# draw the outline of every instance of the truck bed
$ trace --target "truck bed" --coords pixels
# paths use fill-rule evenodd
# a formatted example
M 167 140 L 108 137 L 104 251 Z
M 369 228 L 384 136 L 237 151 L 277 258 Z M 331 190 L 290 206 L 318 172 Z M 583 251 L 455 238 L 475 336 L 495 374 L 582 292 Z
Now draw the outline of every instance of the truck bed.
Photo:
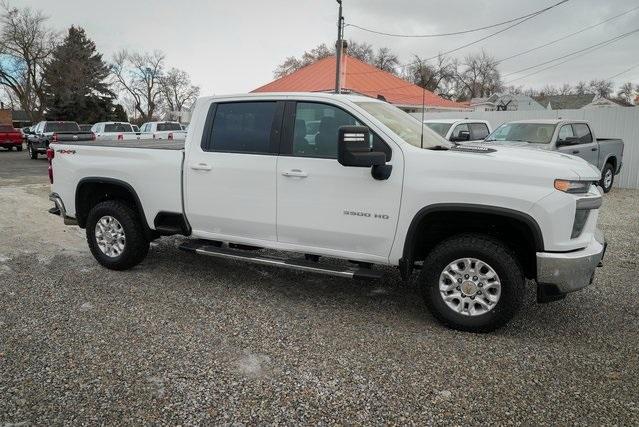
M 91 180 L 119 182 L 131 187 L 144 208 L 144 215 L 150 227 L 154 228 L 154 219 L 159 212 L 182 213 L 181 173 L 184 154 L 184 140 L 160 141 L 154 140 L 136 141 L 74 141 L 52 144 L 51 148 L 55 148 L 55 154 L 52 160 L 54 187 L 56 192 L 64 201 L 68 215 L 75 217 L 76 190 L 82 181 Z
M 185 145 L 185 140 L 116 140 L 112 141 L 104 140 L 98 140 L 94 141 L 65 141 L 64 145 L 82 146 L 101 147 L 128 148 L 152 149 L 165 150 L 183 150 Z

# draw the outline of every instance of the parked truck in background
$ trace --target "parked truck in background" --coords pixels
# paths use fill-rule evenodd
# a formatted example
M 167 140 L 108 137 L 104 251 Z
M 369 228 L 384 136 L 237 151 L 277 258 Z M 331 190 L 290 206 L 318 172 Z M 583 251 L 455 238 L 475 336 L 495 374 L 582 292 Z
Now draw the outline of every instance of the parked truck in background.
M 490 124 L 487 120 L 465 119 L 436 119 L 431 120 L 425 120 L 424 124 L 444 138 L 449 141 L 456 143 L 475 142 L 482 141 L 493 131 Z
M 183 129 L 181 123 L 175 122 L 164 121 L 162 122 L 148 122 L 143 124 L 140 129 L 141 133 L 151 135 L 151 139 L 160 140 L 182 140 L 186 138 L 186 133 Z
M 27 136 L 27 150 L 31 159 L 37 159 L 39 154 L 46 154 L 48 146 L 51 142 L 76 141 L 94 141 L 95 135 L 91 132 L 81 131 L 79 126 L 76 122 L 68 121 L 42 121 L 31 127 Z
M 95 135 L 97 141 L 106 141 L 121 140 L 119 141 L 133 140 L 152 139 L 151 134 L 142 134 L 135 131 L 130 123 L 124 122 L 99 122 L 92 126 L 91 130 Z
M 622 166 L 624 143 L 621 139 L 607 138 L 597 138 L 588 122 L 582 121 L 558 119 L 554 120 L 526 120 L 504 123 L 485 139 L 487 143 L 514 146 L 524 146 L 556 151 L 577 156 L 582 158 L 598 168 L 601 172 L 601 178 L 599 184 L 606 193 L 610 191 L 614 182 L 614 176 L 620 173 Z
M 196 104 L 186 142 L 131 141 L 86 143 L 61 141 L 49 147 L 52 212 L 85 229 L 89 248 L 99 264 L 114 270 L 130 269 L 146 258 L 151 240 L 168 235 L 190 236 L 180 248 L 196 254 L 350 278 L 379 278 L 382 274 L 374 265 L 396 266 L 406 281 L 416 269 L 420 272 L 417 284 L 433 315 L 447 326 L 468 331 L 490 331 L 509 321 L 523 304 L 526 279 L 536 280 L 538 301 L 550 302 L 589 285 L 604 254 L 605 242 L 596 225 L 602 197 L 595 184 L 601 178 L 598 170 L 580 158 L 559 153 L 502 146 L 453 145 L 404 112 L 386 102 L 361 96 L 314 93 L 261 94 L 201 98 Z M 288 255 L 275 257 L 260 248 L 280 250 Z M 352 261 L 343 263 L 324 262 L 323 257 Z M 307 124 L 319 121 L 317 130 Z
M 17 151 L 22 151 L 23 145 L 23 138 L 22 134 L 20 130 L 16 129 L 11 125 L 5 124 L 0 124 L 0 147 L 5 148 L 8 150 L 13 150 L 15 147 Z

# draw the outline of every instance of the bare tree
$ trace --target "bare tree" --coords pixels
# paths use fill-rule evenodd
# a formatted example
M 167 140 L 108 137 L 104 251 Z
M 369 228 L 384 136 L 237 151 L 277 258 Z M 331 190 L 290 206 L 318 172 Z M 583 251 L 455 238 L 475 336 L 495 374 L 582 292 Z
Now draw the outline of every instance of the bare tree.
M 557 91 L 559 95 L 570 95 L 574 93 L 574 89 L 573 88 L 569 83 L 565 83 L 565 84 L 558 88 Z
M 559 92 L 555 86 L 553 85 L 547 84 L 539 90 L 539 95 L 542 96 L 554 96 L 559 94 Z
M 507 94 L 514 95 L 521 95 L 525 94 L 524 91 L 524 87 L 522 86 L 517 86 L 512 85 L 504 87 L 503 92 Z
M 375 53 L 371 45 L 365 42 L 359 43 L 358 42 L 349 40 L 347 44 L 347 53 L 348 55 L 368 64 L 373 64 L 375 61 Z
M 617 97 L 622 100 L 630 104 L 634 102 L 636 96 L 639 91 L 639 85 L 636 89 L 632 82 L 625 82 L 619 89 L 617 93 Z
M 414 84 L 433 92 L 439 92 L 443 97 L 451 93 L 454 81 L 456 76 L 454 63 L 447 56 L 439 55 L 436 62 L 432 64 L 424 60 L 417 55 L 414 55 L 414 59 L 406 69 L 404 78 Z
M 596 79 L 589 82 L 589 89 L 590 93 L 593 93 L 601 97 L 607 98 L 611 96 L 614 86 L 612 82 L 605 80 L 598 80 Z
M 164 68 L 165 56 L 163 52 L 157 50 L 151 53 L 133 53 L 123 50 L 115 54 L 111 68 L 111 72 L 117 85 L 129 95 L 132 100 L 134 110 L 138 112 L 142 121 L 147 121 L 154 118 L 162 100 L 162 91 L 161 82 L 164 76 Z
M 284 62 L 279 65 L 274 72 L 274 77 L 279 78 L 283 77 L 296 71 L 321 59 L 331 56 L 335 54 L 335 48 L 330 48 L 324 43 L 323 43 L 310 50 L 305 51 L 299 59 L 293 56 L 287 57 Z
M 301 60 L 293 56 L 289 56 L 280 64 L 278 66 L 273 73 L 275 78 L 280 78 L 290 74 L 300 69 L 303 65 Z
M 373 61 L 373 65 L 378 68 L 382 70 L 393 74 L 397 74 L 397 69 L 399 65 L 399 60 L 398 56 L 393 53 L 388 47 L 383 47 L 378 49 Z
M 457 60 L 453 61 L 455 70 L 455 76 L 458 89 L 458 99 L 470 99 L 476 97 L 485 97 L 502 90 L 503 86 L 500 74 L 497 68 L 498 62 L 495 58 L 483 51 L 479 54 L 473 54 L 467 55 L 462 63 Z
M 574 89 L 574 93 L 578 95 L 584 95 L 590 93 L 589 87 L 587 82 L 581 81 L 580 81 L 575 85 Z
M 189 76 L 187 72 L 172 67 L 161 80 L 161 88 L 166 108 L 169 113 L 174 112 L 183 112 L 193 104 L 199 95 L 200 91 L 199 87 L 192 84 Z
M 0 85 L 4 87 L 15 105 L 19 105 L 26 113 L 30 120 L 35 121 L 41 119 L 45 107 L 44 102 L 43 81 L 41 72 L 44 64 L 51 54 L 57 41 L 57 34 L 45 25 L 48 18 L 40 11 L 24 8 L 20 9 L 12 7 L 7 1 L 1 1 L 0 9 Z

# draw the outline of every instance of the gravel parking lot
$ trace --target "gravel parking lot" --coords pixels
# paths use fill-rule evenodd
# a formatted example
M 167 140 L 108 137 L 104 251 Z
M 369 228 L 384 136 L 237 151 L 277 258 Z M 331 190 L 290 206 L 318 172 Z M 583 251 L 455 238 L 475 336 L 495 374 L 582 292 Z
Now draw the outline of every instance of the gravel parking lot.
M 165 238 L 153 243 L 148 259 L 132 271 L 118 272 L 103 269 L 91 258 L 81 229 L 63 226 L 61 219 L 48 214 L 46 160 L 30 161 L 25 153 L 0 151 L 0 424 L 199 424 L 203 423 L 370 424 L 580 424 L 639 425 L 639 191 L 615 189 L 606 197 L 599 221 L 610 243 L 604 268 L 599 269 L 594 285 L 559 302 L 538 306 L 531 286 L 523 312 L 507 327 L 486 336 L 451 331 L 439 325 L 426 310 L 412 285 L 402 285 L 398 274 L 390 268 L 382 281 L 358 282 L 207 258 L 177 251 L 181 238 Z

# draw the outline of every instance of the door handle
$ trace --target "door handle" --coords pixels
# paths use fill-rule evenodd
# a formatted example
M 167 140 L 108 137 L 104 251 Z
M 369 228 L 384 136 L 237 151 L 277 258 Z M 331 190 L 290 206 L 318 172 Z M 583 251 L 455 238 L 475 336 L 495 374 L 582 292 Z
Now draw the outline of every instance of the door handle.
M 309 175 L 307 173 L 299 169 L 289 169 L 291 170 L 282 171 L 282 175 L 286 177 L 294 177 L 305 178 Z
M 203 163 L 196 163 L 198 164 L 193 164 L 189 167 L 194 170 L 210 171 L 212 168 L 209 164 Z
M 577 154 L 581 152 L 578 150 L 574 150 L 573 149 L 572 154 Z
M 591 148 L 591 151 L 598 151 L 598 148 L 594 147 L 595 148 Z

